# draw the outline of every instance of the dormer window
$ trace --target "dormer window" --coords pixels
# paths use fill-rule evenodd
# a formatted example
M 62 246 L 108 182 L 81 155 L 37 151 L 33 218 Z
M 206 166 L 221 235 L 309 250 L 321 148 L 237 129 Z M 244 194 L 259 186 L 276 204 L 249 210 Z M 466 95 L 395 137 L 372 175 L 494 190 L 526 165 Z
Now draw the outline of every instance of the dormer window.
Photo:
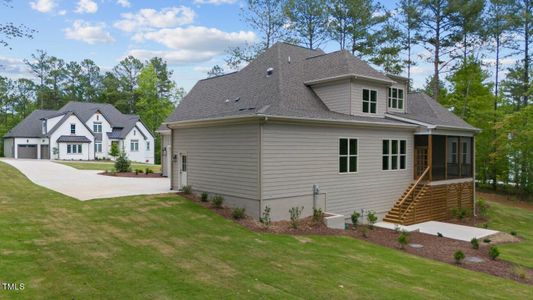
M 369 113 L 376 114 L 377 110 L 377 91 L 375 90 L 363 89 L 362 100 L 362 112 L 365 113 Z
M 402 109 L 403 111 L 404 105 L 404 90 L 399 88 L 389 88 L 388 102 L 388 106 L 389 108 L 398 109 Z
M 47 131 L 46 128 L 46 120 L 43 120 L 42 123 L 42 134 L 45 135 Z

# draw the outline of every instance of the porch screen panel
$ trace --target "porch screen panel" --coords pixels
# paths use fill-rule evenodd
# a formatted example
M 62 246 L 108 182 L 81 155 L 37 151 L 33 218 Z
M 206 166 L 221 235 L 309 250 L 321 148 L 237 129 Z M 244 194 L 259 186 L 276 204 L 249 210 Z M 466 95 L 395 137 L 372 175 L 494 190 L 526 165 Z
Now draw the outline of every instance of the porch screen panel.
M 432 138 L 432 180 L 445 180 L 445 174 L 446 170 L 445 165 L 446 160 L 445 149 L 445 140 L 446 140 L 445 136 L 439 135 L 433 135 Z
M 460 177 L 460 163 L 462 158 L 461 155 L 461 145 L 459 141 L 459 137 L 448 136 L 447 141 L 447 160 L 446 158 L 447 166 L 447 179 L 454 179 Z
M 460 148 L 461 152 L 460 157 L 461 168 L 460 169 L 461 173 L 461 177 L 465 178 L 466 177 L 472 177 L 472 171 L 473 165 L 472 158 L 473 160 L 472 143 L 472 138 L 468 137 L 461 137 L 460 140 Z

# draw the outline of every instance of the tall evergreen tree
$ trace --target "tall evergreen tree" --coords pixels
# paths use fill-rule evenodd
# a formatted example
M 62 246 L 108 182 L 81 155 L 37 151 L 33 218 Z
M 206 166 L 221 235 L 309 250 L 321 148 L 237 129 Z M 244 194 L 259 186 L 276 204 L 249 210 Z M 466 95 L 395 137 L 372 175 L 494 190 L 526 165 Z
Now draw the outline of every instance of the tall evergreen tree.
M 407 52 L 407 58 L 403 61 L 407 69 L 407 76 L 410 82 L 411 80 L 411 68 L 417 64 L 412 60 L 412 55 L 413 47 L 418 43 L 415 34 L 419 27 L 419 21 L 420 15 L 418 10 L 419 6 L 419 0 L 400 0 L 398 8 L 399 13 L 398 19 L 398 23 L 403 33 L 400 37 L 400 41 L 403 46 L 402 49 Z
M 132 56 L 129 56 L 120 61 L 118 65 L 113 68 L 113 72 L 116 77 L 119 81 L 122 92 L 125 94 L 127 101 L 127 110 L 124 112 L 131 113 L 136 113 L 136 104 L 138 97 L 135 92 L 135 90 L 137 87 L 137 78 L 140 72 L 143 67 L 143 63 L 138 59 Z
M 521 41 L 515 49 L 518 54 L 522 55 L 523 72 L 522 83 L 522 99 L 521 103 L 522 107 L 529 105 L 530 93 L 529 95 L 530 79 L 530 71 L 532 67 L 530 49 L 531 45 L 533 42 L 533 0 L 515 0 L 514 3 L 513 9 L 515 13 L 513 20 L 514 20 L 513 33 L 520 38 Z
M 327 31 L 328 27 L 329 15 L 326 6 L 326 0 L 289 0 L 285 8 L 285 12 L 290 22 L 291 27 L 299 41 L 308 48 L 315 49 L 319 47 L 327 40 L 328 36 Z

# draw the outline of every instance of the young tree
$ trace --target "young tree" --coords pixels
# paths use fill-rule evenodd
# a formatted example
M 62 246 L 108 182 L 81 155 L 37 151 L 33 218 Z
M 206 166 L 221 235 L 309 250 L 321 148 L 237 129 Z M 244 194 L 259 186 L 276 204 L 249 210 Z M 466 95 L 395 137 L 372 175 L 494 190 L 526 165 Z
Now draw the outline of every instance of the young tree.
M 433 76 L 435 80 L 433 80 L 432 95 L 437 101 L 441 101 L 439 85 L 441 72 L 453 59 L 449 56 L 455 48 L 456 43 L 460 41 L 460 38 L 456 24 L 453 19 L 456 7 L 450 3 L 453 0 L 420 0 L 419 10 L 420 14 L 419 22 L 420 26 L 417 31 L 416 37 L 423 43 L 427 51 L 432 54 L 429 62 L 433 63 Z
M 328 16 L 325 0 L 289 0 L 285 8 L 285 12 L 291 24 L 291 30 L 293 30 L 299 40 L 309 49 L 316 49 L 327 40 Z

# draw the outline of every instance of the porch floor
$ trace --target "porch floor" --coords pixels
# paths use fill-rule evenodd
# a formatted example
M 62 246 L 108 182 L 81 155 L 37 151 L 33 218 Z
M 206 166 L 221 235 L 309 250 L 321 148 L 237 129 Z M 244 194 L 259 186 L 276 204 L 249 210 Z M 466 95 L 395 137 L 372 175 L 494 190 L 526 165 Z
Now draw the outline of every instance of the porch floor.
M 404 230 L 410 232 L 418 231 L 422 233 L 433 235 L 437 235 L 437 233 L 441 233 L 444 237 L 469 242 L 473 238 L 481 239 L 495 234 L 500 232 L 497 231 L 474 227 L 435 221 L 430 221 L 406 226 L 403 225 L 399 225 L 400 230 Z M 389 229 L 395 229 L 397 225 L 389 222 L 378 222 L 373 226 Z

